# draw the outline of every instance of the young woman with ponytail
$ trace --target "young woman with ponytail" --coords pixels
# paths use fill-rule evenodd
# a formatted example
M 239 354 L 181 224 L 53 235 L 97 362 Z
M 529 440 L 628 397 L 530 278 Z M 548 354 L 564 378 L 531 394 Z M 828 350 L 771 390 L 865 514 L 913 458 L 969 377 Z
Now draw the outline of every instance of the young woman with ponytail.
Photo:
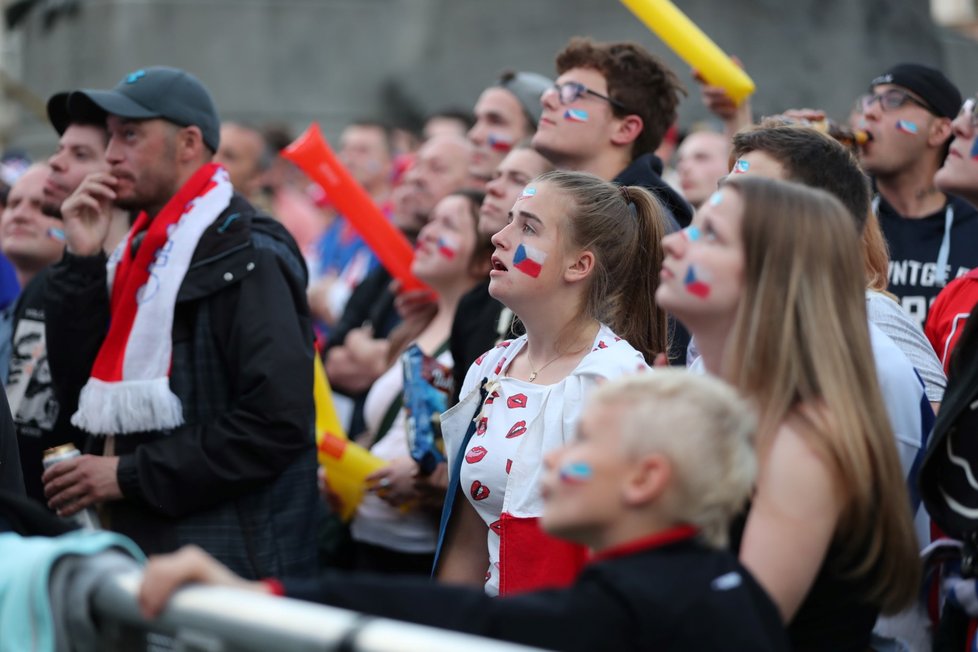
M 545 455 L 572 438 L 585 395 L 603 380 L 648 369 L 654 357 L 668 348 L 666 315 L 653 303 L 662 256 L 661 241 L 668 224 L 664 210 L 646 190 L 636 187 L 619 187 L 584 173 L 552 172 L 531 181 L 513 207 L 507 225 L 495 235 L 489 293 L 512 310 L 525 327 L 526 335 L 500 344 L 479 358 L 466 375 L 459 404 L 443 415 L 442 423 L 451 480 L 443 514 L 436 574 L 441 581 L 483 585 L 490 595 L 568 584 L 584 562 L 586 550 L 545 536 L 536 523 L 543 509 L 539 484 Z M 588 481 L 585 472 L 567 482 Z

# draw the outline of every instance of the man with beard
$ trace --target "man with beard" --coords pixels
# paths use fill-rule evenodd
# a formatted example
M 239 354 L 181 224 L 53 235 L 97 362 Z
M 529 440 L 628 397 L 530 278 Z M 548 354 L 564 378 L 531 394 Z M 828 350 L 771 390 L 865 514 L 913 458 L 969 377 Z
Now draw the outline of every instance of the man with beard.
M 193 541 L 252 578 L 289 568 L 304 572 L 315 565 L 313 512 L 317 504 L 312 391 L 312 330 L 305 297 L 306 269 L 293 240 L 277 222 L 259 213 L 233 190 L 226 170 L 212 161 L 219 144 L 219 120 L 209 93 L 196 77 L 175 68 L 153 67 L 128 73 L 113 89 L 76 91 L 68 97 L 68 113 L 106 122 L 109 136 L 105 157 L 110 170 L 89 175 L 62 206 L 67 252 L 50 274 L 45 303 L 51 372 L 66 406 L 78 403 L 71 422 L 88 433 L 88 454 L 51 466 L 42 477 L 49 506 L 66 516 L 96 504 L 108 526 L 134 539 L 147 552 L 163 552 Z M 139 213 L 123 244 L 107 259 L 103 251 L 115 206 Z

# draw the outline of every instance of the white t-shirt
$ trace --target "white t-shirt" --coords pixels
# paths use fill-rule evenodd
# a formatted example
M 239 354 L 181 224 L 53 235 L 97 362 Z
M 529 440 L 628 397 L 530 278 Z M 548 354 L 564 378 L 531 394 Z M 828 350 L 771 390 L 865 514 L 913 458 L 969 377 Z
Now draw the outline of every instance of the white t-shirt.
M 526 343 L 526 336 L 501 343 L 478 359 L 468 371 L 461 393 L 463 397 L 479 389 L 480 381 L 487 379 L 488 393 L 477 422 L 476 430 L 464 451 L 459 450 L 464 433 L 444 433 L 451 470 L 455 454 L 464 455 L 460 473 L 461 490 L 488 527 L 489 565 L 485 590 L 490 595 L 498 595 L 499 537 L 493 526 L 504 512 L 518 518 L 535 518 L 541 516 L 543 506 L 539 491 L 544 470 L 543 458 L 550 451 L 560 446 L 572 436 L 587 394 L 599 381 L 650 369 L 641 354 L 625 341 L 620 339 L 607 326 L 601 325 L 591 350 L 565 379 L 552 385 L 538 385 L 506 376 L 509 365 Z
M 917 321 L 913 318 L 894 300 L 879 292 L 866 290 L 866 304 L 869 320 L 889 337 L 897 347 L 901 350 L 921 376 L 929 401 L 942 402 L 946 383 L 946 378 L 941 363 Z

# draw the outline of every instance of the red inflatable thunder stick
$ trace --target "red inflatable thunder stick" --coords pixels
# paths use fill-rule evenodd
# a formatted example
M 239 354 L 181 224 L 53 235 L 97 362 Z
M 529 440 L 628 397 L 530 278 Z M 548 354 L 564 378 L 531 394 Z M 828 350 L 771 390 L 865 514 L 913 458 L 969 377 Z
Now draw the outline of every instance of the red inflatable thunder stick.
M 367 194 L 340 162 L 323 137 L 317 123 L 313 122 L 303 134 L 281 152 L 282 156 L 295 164 L 323 189 L 338 210 L 349 222 L 374 253 L 380 262 L 396 280 L 400 281 L 401 291 L 427 289 L 425 285 L 413 276 L 410 270 L 413 258 L 413 248 L 407 239 L 383 214 Z

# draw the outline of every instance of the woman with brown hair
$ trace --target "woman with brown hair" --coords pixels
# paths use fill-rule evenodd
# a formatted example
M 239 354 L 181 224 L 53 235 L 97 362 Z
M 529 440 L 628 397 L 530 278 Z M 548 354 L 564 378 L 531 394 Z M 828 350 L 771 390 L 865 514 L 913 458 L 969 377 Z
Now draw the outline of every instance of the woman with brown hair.
M 757 408 L 759 479 L 742 532 L 735 532 L 741 559 L 772 596 L 787 624 L 794 650 L 866 650 L 878 611 L 895 612 L 912 603 L 918 588 L 920 573 L 908 495 L 876 376 L 867 324 L 861 254 L 852 220 L 838 200 L 824 192 L 796 184 L 746 176 L 732 177 L 701 209 L 690 228 L 664 238 L 665 259 L 656 300 L 680 319 L 696 337 L 706 368 L 736 386 Z
M 477 229 L 482 193 L 462 191 L 448 195 L 435 206 L 428 222 L 419 232 L 412 272 L 436 293 L 437 301 L 401 324 L 390 336 L 389 369 L 374 383 L 366 397 L 364 412 L 371 452 L 390 463 L 367 478 L 371 488 L 358 508 L 350 527 L 353 540 L 354 567 L 361 570 L 425 574 L 429 572 L 436 541 L 437 514 L 422 504 L 416 484 L 419 468 L 438 461 L 430 455 L 417 455 L 421 448 L 413 447 L 412 432 L 431 423 L 425 416 L 411 412 L 419 397 L 441 397 L 440 414 L 452 393 L 452 357 L 448 349 L 449 336 L 459 299 L 484 277 L 489 263 L 490 243 Z

